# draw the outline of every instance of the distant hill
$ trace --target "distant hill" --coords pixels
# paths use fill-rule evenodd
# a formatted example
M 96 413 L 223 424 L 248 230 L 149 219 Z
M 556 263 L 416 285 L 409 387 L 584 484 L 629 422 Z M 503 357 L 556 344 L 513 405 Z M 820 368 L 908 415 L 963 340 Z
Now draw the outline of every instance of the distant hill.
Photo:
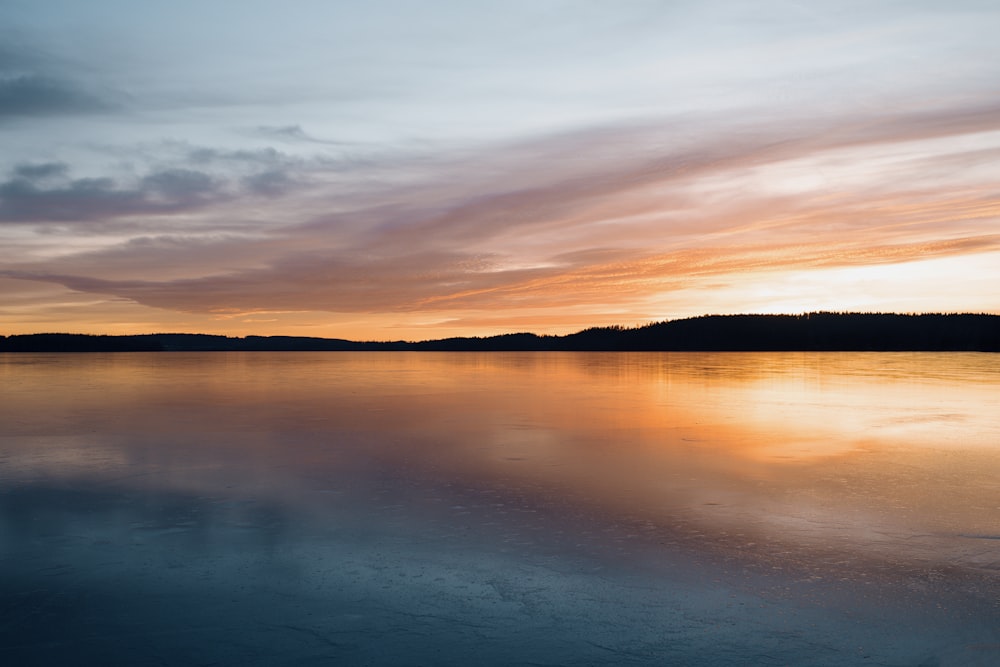
M 800 315 L 712 315 L 661 322 L 635 328 L 598 327 L 563 336 L 541 336 L 529 333 L 507 334 L 488 337 L 469 337 L 413 342 L 359 342 L 337 339 L 279 336 L 228 337 L 215 335 L 171 333 L 117 336 L 53 333 L 0 336 L 0 352 L 118 352 L 141 351 L 366 351 L 393 350 L 434 351 L 985 351 L 1000 352 L 1000 315 L 974 314 L 905 314 L 820 312 Z

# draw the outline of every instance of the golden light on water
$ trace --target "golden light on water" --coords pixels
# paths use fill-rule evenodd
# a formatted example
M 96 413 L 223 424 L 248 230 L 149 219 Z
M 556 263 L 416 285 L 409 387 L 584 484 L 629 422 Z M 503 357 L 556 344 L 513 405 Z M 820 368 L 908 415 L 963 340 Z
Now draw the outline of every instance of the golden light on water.
M 729 620 L 757 646 L 776 637 L 787 643 L 790 621 L 809 639 L 800 655 L 813 655 L 814 637 L 853 652 L 870 629 L 910 647 L 909 623 L 927 623 L 921 641 L 949 647 L 955 634 L 994 638 L 1000 415 L 990 408 L 1000 386 L 1000 368 L 987 353 L 361 353 L 161 353 L 0 355 L 0 452 L 5 496 L 19 510 L 0 514 L 7 547 L 28 555 L 17 562 L 32 590 L 108 575 L 108 591 L 166 578 L 169 599 L 198 577 L 191 609 L 168 620 L 186 628 L 207 600 L 201 590 L 253 590 L 254 617 L 271 618 L 288 598 L 298 608 L 319 596 L 315 613 L 334 628 L 380 590 L 389 596 L 363 615 L 364 627 L 426 612 L 428 604 L 448 611 L 447 638 L 472 599 L 476 623 L 502 630 L 531 610 L 507 606 L 511 589 L 593 633 L 598 626 L 630 639 L 639 627 L 683 627 L 682 619 Z M 955 664 L 974 664 L 975 650 L 962 644 Z M 38 568 L 72 554 L 72 569 Z
M 224 433 L 212 446 L 244 461 L 266 461 L 278 455 L 271 433 L 304 433 L 312 440 L 330 432 L 355 433 L 385 464 L 451 475 L 486 486 L 502 483 L 533 485 L 577 502 L 655 517 L 690 511 L 706 520 L 767 525 L 810 514 L 815 538 L 822 540 L 843 512 L 864 512 L 890 534 L 993 531 L 983 504 L 1000 507 L 1000 489 L 983 475 L 1000 464 L 1000 419 L 988 409 L 1000 380 L 989 355 L 906 353 L 733 353 L 535 354 L 340 353 L 329 355 L 217 355 L 202 369 L 199 355 L 78 356 L 70 362 L 87 373 L 49 375 L 44 364 L 5 401 L 8 424 L 21 425 L 20 437 L 54 434 L 77 413 L 126 439 L 131 433 L 175 433 L 185 439 L 202 431 Z M 272 489 L 316 462 L 317 448 L 280 450 L 287 469 L 257 471 Z M 87 443 L 77 435 L 47 454 L 45 465 L 74 471 L 88 460 L 77 453 Z M 104 444 L 101 457 L 112 469 L 122 465 L 123 455 Z M 45 421 L 28 418 L 38 400 L 50 404 Z

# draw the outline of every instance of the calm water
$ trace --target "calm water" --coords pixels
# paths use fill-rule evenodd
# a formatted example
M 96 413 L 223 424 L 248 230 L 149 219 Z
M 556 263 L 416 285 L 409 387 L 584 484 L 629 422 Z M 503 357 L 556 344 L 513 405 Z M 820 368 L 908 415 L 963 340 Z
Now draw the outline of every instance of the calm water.
M 0 651 L 5 664 L 398 665 L 539 664 L 549 665 L 1000 665 L 1000 355 L 930 354 L 221 353 L 99 355 L 0 355 Z

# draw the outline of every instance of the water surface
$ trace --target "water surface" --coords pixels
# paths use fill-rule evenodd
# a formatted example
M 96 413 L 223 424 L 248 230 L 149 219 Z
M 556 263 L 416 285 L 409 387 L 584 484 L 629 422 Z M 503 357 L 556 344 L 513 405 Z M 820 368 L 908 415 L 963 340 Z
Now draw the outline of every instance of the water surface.
M 164 353 L 0 355 L 0 649 L 17 664 L 370 664 L 995 665 L 1000 659 L 1000 356 L 974 353 L 367 353 Z

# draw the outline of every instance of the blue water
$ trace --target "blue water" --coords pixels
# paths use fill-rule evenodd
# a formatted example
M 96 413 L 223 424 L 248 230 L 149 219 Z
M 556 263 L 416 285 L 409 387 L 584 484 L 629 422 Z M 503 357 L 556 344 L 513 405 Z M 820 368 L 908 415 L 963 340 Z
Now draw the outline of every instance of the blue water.
M 254 665 L 599 665 L 1000 665 L 1000 492 L 1000 366 L 995 354 L 710 354 L 162 353 L 101 355 L 0 355 L 0 651 L 5 664 Z

